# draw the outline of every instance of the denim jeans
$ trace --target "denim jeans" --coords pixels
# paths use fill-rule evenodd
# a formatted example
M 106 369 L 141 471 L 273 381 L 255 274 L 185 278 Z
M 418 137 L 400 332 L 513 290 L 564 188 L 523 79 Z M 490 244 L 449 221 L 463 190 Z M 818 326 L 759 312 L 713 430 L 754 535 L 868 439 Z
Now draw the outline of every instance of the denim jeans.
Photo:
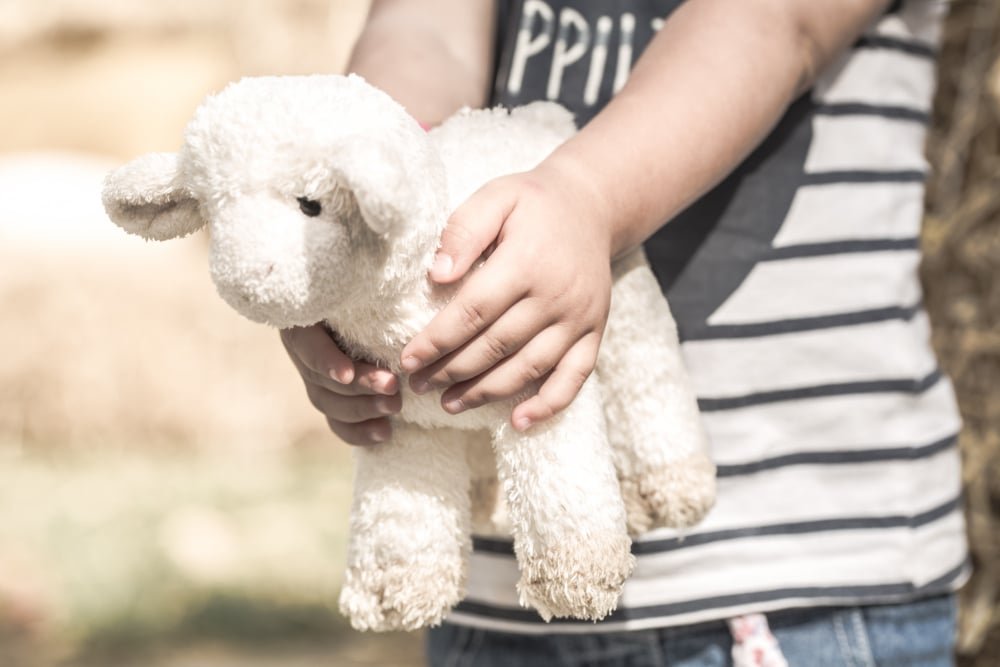
M 610 633 L 519 635 L 446 624 L 428 632 L 427 648 L 428 664 L 432 667 L 730 667 L 732 640 L 724 622 L 684 627 Z M 771 630 L 778 640 L 790 667 L 935 667 L 952 665 L 956 623 L 954 595 L 945 595 L 904 604 L 791 610 L 767 614 Z

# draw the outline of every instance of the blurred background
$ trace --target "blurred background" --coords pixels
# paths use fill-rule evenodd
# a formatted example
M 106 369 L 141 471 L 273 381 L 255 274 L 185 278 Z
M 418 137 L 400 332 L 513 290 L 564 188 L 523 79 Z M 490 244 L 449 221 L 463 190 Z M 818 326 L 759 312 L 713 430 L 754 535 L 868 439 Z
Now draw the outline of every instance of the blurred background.
M 350 632 L 335 606 L 343 564 L 351 477 L 349 449 L 335 440 L 310 405 L 274 331 L 242 319 L 218 298 L 208 276 L 205 238 L 154 245 L 129 237 L 107 221 L 98 198 L 105 171 L 143 152 L 177 150 L 183 129 L 201 98 L 244 74 L 340 72 L 367 10 L 367 0 L 0 0 L 0 398 L 0 665 L 14 667 L 63 664 L 94 666 L 419 665 L 420 637 L 408 635 L 374 637 Z
M 274 332 L 243 320 L 222 304 L 208 278 L 204 238 L 154 246 L 126 236 L 106 220 L 98 197 L 106 170 L 142 152 L 177 149 L 185 122 L 204 95 L 245 74 L 340 72 L 367 9 L 367 0 L 146 0 L 138 4 L 100 0 L 0 0 L 0 314 L 0 666 L 48 665 L 180 667 L 246 665 L 419 665 L 420 637 L 415 635 L 363 636 L 349 631 L 334 606 L 343 564 L 350 485 L 350 455 L 314 414 Z M 962 442 L 976 576 L 963 593 L 961 664 L 1000 665 L 1000 220 L 1000 0 L 955 0 L 942 50 L 939 93 L 928 151 L 936 170 L 929 185 L 923 274 L 937 348 L 958 389 L 966 424 Z

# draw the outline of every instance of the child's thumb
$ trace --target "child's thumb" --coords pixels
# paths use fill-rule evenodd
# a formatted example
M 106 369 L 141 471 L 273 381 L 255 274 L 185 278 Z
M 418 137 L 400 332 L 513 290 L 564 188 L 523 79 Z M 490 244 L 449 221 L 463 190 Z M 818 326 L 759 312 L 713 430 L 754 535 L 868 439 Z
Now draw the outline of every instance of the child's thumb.
M 499 184 L 490 184 L 476 192 L 451 215 L 443 234 L 429 275 L 433 281 L 444 284 L 453 282 L 464 276 L 469 269 L 496 240 L 504 222 L 513 208 L 515 198 L 512 190 Z

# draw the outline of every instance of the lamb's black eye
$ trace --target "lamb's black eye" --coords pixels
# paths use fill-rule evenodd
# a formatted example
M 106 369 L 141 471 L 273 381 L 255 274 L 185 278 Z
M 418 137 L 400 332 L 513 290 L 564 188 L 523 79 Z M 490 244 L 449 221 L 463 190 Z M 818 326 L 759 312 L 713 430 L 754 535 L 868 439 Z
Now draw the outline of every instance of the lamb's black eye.
M 322 208 L 319 201 L 309 199 L 305 197 L 298 197 L 297 199 L 301 212 L 307 216 L 312 217 L 316 217 L 320 215 Z

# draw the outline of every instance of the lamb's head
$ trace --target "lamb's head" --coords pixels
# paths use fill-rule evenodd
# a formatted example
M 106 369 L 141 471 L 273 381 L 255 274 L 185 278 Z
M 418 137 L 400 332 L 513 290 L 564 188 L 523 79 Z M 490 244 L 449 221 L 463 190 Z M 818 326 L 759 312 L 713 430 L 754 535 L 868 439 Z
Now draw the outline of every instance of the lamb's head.
M 400 275 L 423 273 L 415 269 L 432 253 L 446 213 L 446 186 L 441 162 L 422 129 L 397 103 L 356 76 L 254 77 L 234 84 L 202 103 L 188 127 L 180 153 L 144 155 L 108 175 L 103 200 L 111 218 L 128 231 L 157 241 L 184 236 L 207 224 L 211 239 L 210 263 L 213 280 L 225 300 L 247 317 L 282 327 L 307 324 L 331 316 L 340 304 L 363 299 Z

